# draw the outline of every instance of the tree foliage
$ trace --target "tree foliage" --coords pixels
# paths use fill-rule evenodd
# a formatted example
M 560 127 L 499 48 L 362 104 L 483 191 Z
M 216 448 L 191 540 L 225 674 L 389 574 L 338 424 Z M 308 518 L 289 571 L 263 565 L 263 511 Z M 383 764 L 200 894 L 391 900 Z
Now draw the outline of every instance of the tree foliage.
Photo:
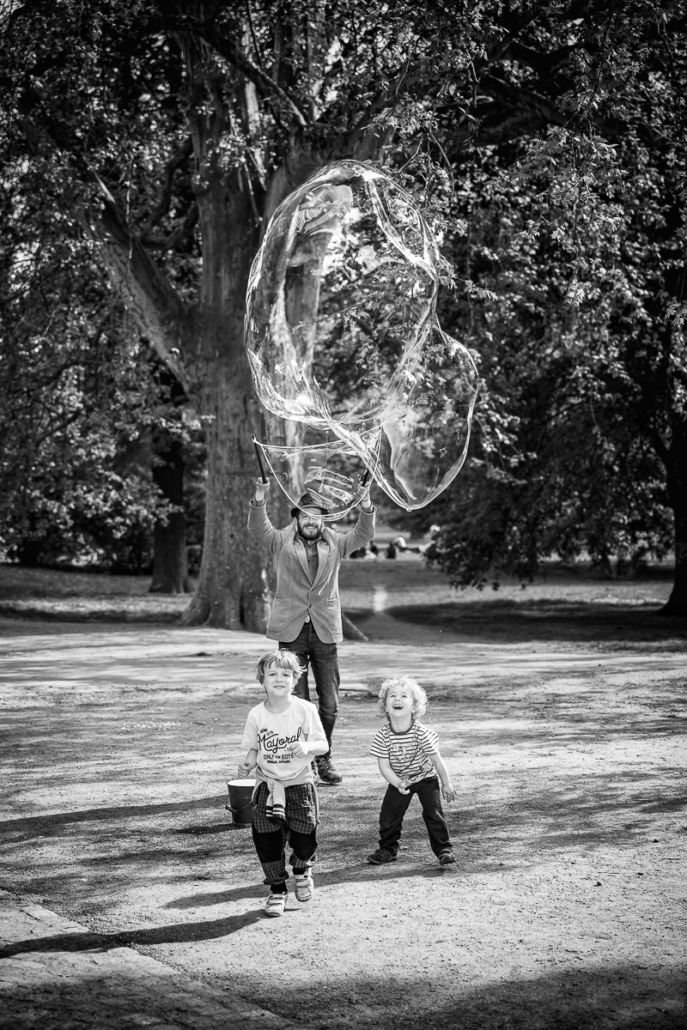
M 254 473 L 250 432 L 279 434 L 256 403 L 242 346 L 243 301 L 248 272 L 267 220 L 282 198 L 320 164 L 348 156 L 381 161 L 411 186 L 446 241 L 459 289 L 446 308 L 456 332 L 480 353 L 484 380 L 473 469 L 457 480 L 456 497 L 477 491 L 471 510 L 493 512 L 472 533 L 486 535 L 472 569 L 448 540 L 443 554 L 458 578 L 479 578 L 490 563 L 528 568 L 549 546 L 569 551 L 589 542 L 594 518 L 614 547 L 607 512 L 648 527 L 651 546 L 663 546 L 666 502 L 676 511 L 678 570 L 687 540 L 680 500 L 683 482 L 682 332 L 675 316 L 682 301 L 682 190 L 683 160 L 684 13 L 680 3 L 493 0 L 438 0 L 422 5 L 401 0 L 253 0 L 249 3 L 201 2 L 26 0 L 5 21 L 3 150 L 11 181 L 25 174 L 37 198 L 53 192 L 71 230 L 79 222 L 97 245 L 98 260 L 138 326 L 187 391 L 205 427 L 208 450 L 208 512 L 201 584 L 188 618 L 231 627 L 262 628 L 269 592 L 261 555 L 239 529 Z M 599 491 L 612 472 L 643 485 L 622 509 L 616 508 L 628 490 Z M 460 512 L 448 514 L 468 540 Z M 590 442 L 572 453 L 565 440 Z
M 567 123 L 520 139 L 516 146 L 488 148 L 462 165 L 462 210 L 468 235 L 453 241 L 455 263 L 468 285 L 468 297 L 449 302 L 445 315 L 457 332 L 464 331 L 481 357 L 484 386 L 479 412 L 473 464 L 428 517 L 446 525 L 435 555 L 457 583 L 480 583 L 505 571 L 529 579 L 541 559 L 553 554 L 568 559 L 585 552 L 606 566 L 611 555 L 639 560 L 676 551 L 676 582 L 667 611 L 685 611 L 685 456 L 687 357 L 683 324 L 685 267 L 684 258 L 685 111 L 683 97 L 687 72 L 684 24 L 670 22 L 671 10 L 628 4 L 608 25 L 596 62 L 586 40 L 581 40 L 575 62 L 586 71 L 590 85 L 561 98 L 571 111 Z
M 177 438 L 189 440 L 192 430 L 183 428 L 155 373 L 150 351 L 105 284 L 93 255 L 94 248 L 62 213 L 51 196 L 33 194 L 21 180 L 22 169 L 18 169 L 5 196 L 4 231 L 0 249 L 0 430 L 0 545 L 3 555 L 29 564 L 88 563 L 121 571 L 145 571 L 151 566 L 153 528 L 174 516 L 169 503 L 154 484 L 152 444 L 156 435 L 170 427 Z

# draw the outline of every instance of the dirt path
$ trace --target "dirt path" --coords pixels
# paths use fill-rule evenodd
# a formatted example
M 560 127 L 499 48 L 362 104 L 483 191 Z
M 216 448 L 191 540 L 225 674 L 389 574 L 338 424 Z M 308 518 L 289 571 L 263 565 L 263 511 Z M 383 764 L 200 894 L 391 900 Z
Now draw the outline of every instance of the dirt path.
M 75 1023 L 67 1022 L 78 971 L 67 996 L 56 957 L 136 955 L 173 971 L 196 998 L 208 991 L 209 1013 L 224 996 L 251 1026 L 274 1026 L 275 1016 L 310 1027 L 602 1028 L 662 1030 L 685 1024 L 685 836 L 687 832 L 685 655 L 672 650 L 564 645 L 468 643 L 391 621 L 377 623 L 374 642 L 342 646 L 343 699 L 335 752 L 346 777 L 341 787 L 322 791 L 322 825 L 316 901 L 300 908 L 292 897 L 282 920 L 266 920 L 259 912 L 264 892 L 248 831 L 232 828 L 223 807 L 226 775 L 233 775 L 245 713 L 260 697 L 251 670 L 266 642 L 259 636 L 194 629 L 0 622 L 2 660 L 3 866 L 1 885 L 16 900 L 78 923 L 76 931 L 31 934 L 19 919 L 0 966 L 15 1026 L 88 1026 L 88 1007 Z M 459 863 L 447 872 L 437 868 L 415 805 L 407 818 L 401 861 L 383 869 L 368 867 L 363 858 L 374 845 L 382 784 L 367 750 L 378 723 L 373 696 L 382 677 L 395 669 L 416 675 L 433 698 L 426 721 L 435 727 L 461 798 L 449 814 Z M 220 1007 L 208 1018 L 170 1013 L 169 1004 L 136 1019 L 125 991 L 111 997 L 114 1026 L 225 1026 Z M 37 977 L 58 1021 L 31 1021 L 26 990 L 19 989 L 17 962 Z M 162 1001 L 165 979 L 150 968 L 140 974 Z M 84 997 L 100 998 L 93 969 L 83 973 Z M 99 1026 L 95 999 L 92 1026 Z

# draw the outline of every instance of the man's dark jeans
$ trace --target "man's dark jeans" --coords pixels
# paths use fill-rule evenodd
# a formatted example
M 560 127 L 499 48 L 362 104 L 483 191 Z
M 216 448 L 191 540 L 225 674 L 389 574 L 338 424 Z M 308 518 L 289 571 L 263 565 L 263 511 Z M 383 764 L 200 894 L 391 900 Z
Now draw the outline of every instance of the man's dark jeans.
M 311 622 L 306 622 L 296 639 L 289 642 L 279 641 L 279 648 L 288 650 L 296 654 L 305 671 L 299 678 L 294 689 L 295 695 L 305 700 L 311 700 L 308 681 L 308 664 L 312 670 L 318 702 L 320 718 L 324 729 L 327 741 L 330 746 L 337 715 L 340 678 L 338 664 L 337 644 L 333 643 L 324 643 L 318 637 Z
M 410 785 L 408 794 L 404 794 L 390 784 L 384 797 L 380 814 L 380 829 L 379 848 L 395 855 L 398 851 L 403 819 L 414 794 L 417 794 L 421 803 L 423 817 L 429 836 L 431 849 L 437 857 L 442 851 L 453 850 L 441 802 L 440 783 L 436 777 L 428 777 Z

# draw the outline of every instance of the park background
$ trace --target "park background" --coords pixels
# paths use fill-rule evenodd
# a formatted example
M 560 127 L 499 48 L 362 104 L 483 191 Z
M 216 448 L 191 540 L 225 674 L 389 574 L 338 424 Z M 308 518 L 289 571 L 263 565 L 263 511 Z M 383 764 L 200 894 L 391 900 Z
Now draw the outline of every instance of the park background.
M 438 525 L 435 558 L 453 583 L 477 587 L 511 574 L 527 582 L 543 561 L 587 559 L 613 575 L 670 558 L 675 566 L 669 611 L 687 614 L 687 431 L 684 317 L 685 29 L 682 3 L 482 2 L 306 3 L 190 3 L 60 3 L 3 1 L 1 24 L 5 63 L 0 146 L 3 158 L 0 323 L 0 546 L 4 558 L 22 565 L 74 565 L 118 572 L 151 571 L 153 591 L 185 591 L 198 579 L 183 621 L 232 629 L 263 630 L 274 578 L 260 548 L 241 529 L 257 472 L 252 437 L 279 445 L 285 426 L 258 402 L 242 340 L 248 273 L 270 217 L 282 199 L 325 164 L 348 158 L 374 162 L 409 191 L 442 245 L 444 265 L 437 309 L 443 328 L 471 350 L 481 375 L 468 462 L 452 485 L 434 503 L 406 518 L 374 487 L 381 519 L 417 539 Z M 288 522 L 288 504 L 278 490 L 270 496 L 275 521 Z M 345 393 L 354 355 L 342 355 L 339 390 Z
M 272 1025 L 670 1028 L 684 1025 L 684 653 L 687 607 L 687 363 L 684 338 L 687 21 L 683 2 L 391 2 L 252 0 L 248 3 L 1 0 L 0 479 L 0 622 L 3 670 L 3 981 L 11 1026 Z M 472 349 L 481 386 L 467 464 L 444 495 L 411 517 L 373 493 L 383 531 L 425 551 L 344 563 L 341 598 L 352 625 L 341 655 L 345 703 L 337 743 L 347 777 L 323 802 L 326 826 L 316 906 L 274 927 L 257 918 L 262 894 L 247 836 L 233 829 L 223 806 L 242 719 L 256 697 L 251 668 L 260 651 L 275 570 L 245 532 L 246 504 L 257 474 L 251 436 L 278 441 L 281 428 L 257 402 L 242 344 L 248 269 L 278 202 L 323 164 L 346 158 L 375 162 L 409 190 L 442 242 L 441 326 Z M 418 821 L 409 820 L 406 855 L 393 870 L 372 874 L 361 858 L 373 842 L 381 785 L 366 753 L 381 675 L 405 671 L 424 681 L 433 700 L 428 714 L 463 792 L 452 823 L 462 854 L 454 876 L 432 868 Z M 283 956 L 277 990 L 260 973 L 266 954 Z M 271 514 L 286 524 L 288 505 L 272 491 Z

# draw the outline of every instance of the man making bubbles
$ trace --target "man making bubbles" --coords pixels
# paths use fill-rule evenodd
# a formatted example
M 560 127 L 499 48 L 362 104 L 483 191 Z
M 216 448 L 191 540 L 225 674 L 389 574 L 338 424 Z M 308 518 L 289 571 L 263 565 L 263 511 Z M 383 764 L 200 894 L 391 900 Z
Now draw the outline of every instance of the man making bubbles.
M 367 492 L 360 501 L 361 512 L 355 526 L 348 533 L 340 534 L 328 527 L 323 518 L 330 513 L 310 494 L 305 492 L 291 512 L 294 522 L 279 531 L 271 523 L 266 512 L 265 496 L 269 489 L 269 482 L 259 479 L 249 506 L 248 528 L 253 537 L 277 556 L 277 584 L 266 636 L 279 641 L 279 648 L 294 652 L 305 671 L 299 677 L 293 693 L 298 697 L 309 701 L 308 664 L 312 671 L 318 702 L 319 714 L 329 748 L 327 753 L 315 758 L 320 782 L 331 786 L 343 780 L 331 761 L 331 741 L 338 711 L 339 674 L 337 644 L 343 640 L 343 633 L 338 582 L 341 560 L 373 539 L 375 528 L 375 511 Z

